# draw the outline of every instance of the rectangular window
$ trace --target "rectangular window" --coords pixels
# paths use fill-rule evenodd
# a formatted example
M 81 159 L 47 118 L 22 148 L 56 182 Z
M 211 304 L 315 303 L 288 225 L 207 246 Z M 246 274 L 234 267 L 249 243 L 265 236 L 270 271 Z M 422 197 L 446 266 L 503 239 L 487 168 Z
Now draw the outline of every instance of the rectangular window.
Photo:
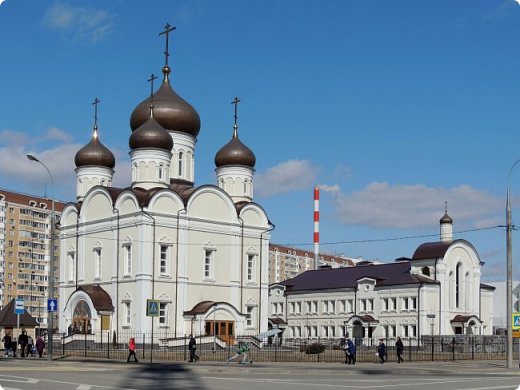
M 408 297 L 404 297 L 402 300 L 402 309 L 404 310 L 408 310 Z
M 313 313 L 312 312 L 312 302 L 308 301 L 307 303 L 306 301 L 306 308 L 307 314 Z
M 168 272 L 168 266 L 167 268 L 168 260 L 168 248 L 170 248 L 166 245 L 161 245 L 160 248 L 160 274 L 164 275 L 169 273 Z
M 168 306 L 168 304 L 164 302 L 160 302 L 159 305 L 159 324 L 163 326 L 167 325 L 168 321 L 167 314 L 168 314 L 167 310 Z
M 293 314 L 295 313 L 295 302 L 291 302 L 290 305 L 290 313 Z
M 249 281 L 253 281 L 254 279 L 254 273 L 255 259 L 255 255 L 249 254 L 247 260 L 247 280 Z
M 388 309 L 388 298 L 383 298 L 382 301 L 382 311 L 387 311 Z
M 204 278 L 213 278 L 214 274 L 213 272 L 214 264 L 214 250 L 205 250 L 204 269 Z
M 72 281 L 75 279 L 75 252 L 69 252 L 68 255 L 68 260 L 69 276 L 69 280 Z
M 348 311 L 349 313 L 353 313 L 354 311 L 354 300 L 350 299 L 348 301 Z
M 374 306 L 374 300 L 372 299 L 368 299 L 368 304 L 367 311 L 372 312 L 373 312 Z
M 360 310 L 361 312 L 365 312 L 366 310 L 366 299 L 361 299 L 360 302 Z
M 406 325 L 402 327 L 403 332 L 403 336 L 405 337 L 409 337 L 409 333 L 408 330 L 409 330 L 407 325 Z
M 95 262 L 94 260 L 95 268 L 95 278 L 101 278 L 102 266 L 101 261 L 101 257 L 102 253 L 101 248 L 95 248 L 94 250 L 94 254 Z
M 301 314 L 301 309 L 302 305 L 301 302 L 296 302 L 296 312 L 297 314 Z
M 396 325 L 392 325 L 390 326 L 391 330 L 391 337 L 396 337 Z
M 331 314 L 335 313 L 335 301 L 329 301 L 329 314 Z
M 130 245 L 126 245 L 124 246 L 125 264 L 125 274 L 127 275 L 131 275 L 132 271 L 132 246 Z
M 246 309 L 247 310 L 246 317 L 246 326 L 250 327 L 253 326 L 253 311 L 254 307 L 250 306 L 247 306 Z
M 391 298 L 392 305 L 391 310 L 396 311 L 397 309 L 397 298 Z
M 417 298 L 415 297 L 411 297 L 410 300 L 410 309 L 412 310 L 416 310 L 416 308 Z
M 129 302 L 123 302 L 124 306 L 124 325 L 126 326 L 130 326 L 131 320 L 131 303 Z

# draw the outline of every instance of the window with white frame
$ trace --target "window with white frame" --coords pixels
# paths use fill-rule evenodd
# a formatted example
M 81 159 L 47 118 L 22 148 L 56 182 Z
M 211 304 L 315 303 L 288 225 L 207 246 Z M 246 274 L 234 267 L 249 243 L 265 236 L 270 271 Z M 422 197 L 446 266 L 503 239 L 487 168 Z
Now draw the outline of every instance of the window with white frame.
M 416 325 L 413 325 L 409 326 L 409 331 L 410 337 L 416 337 L 417 335 L 417 327 Z
M 415 297 L 411 297 L 410 300 L 409 309 L 412 310 L 416 310 L 417 300 L 417 298 Z
M 387 298 L 383 298 L 381 302 L 382 302 L 382 311 L 388 311 L 389 309 L 389 299 Z
M 204 254 L 204 278 L 209 279 L 213 279 L 214 277 L 214 262 L 215 250 L 213 249 L 205 249 Z
M 311 301 L 307 301 L 306 304 L 306 310 L 307 314 L 311 314 L 312 312 L 312 303 Z
M 167 326 L 168 322 L 168 303 L 166 302 L 160 302 L 159 305 L 159 325 L 162 326 Z
M 248 254 L 247 257 L 247 281 L 254 281 L 256 260 L 256 255 L 252 254 Z
M 329 314 L 331 314 L 335 313 L 335 304 L 336 302 L 332 300 L 330 301 L 329 302 Z
M 391 298 L 391 308 L 389 308 L 393 311 L 397 311 L 397 298 Z
M 402 297 L 402 310 L 408 310 L 409 305 L 408 304 L 408 297 L 404 297 L 403 299 Z
M 252 306 L 247 306 L 246 309 L 246 325 L 247 327 L 251 327 L 254 325 L 253 320 L 254 320 L 253 315 L 254 307 Z
M 160 247 L 160 274 L 163 275 L 168 275 L 169 273 L 169 269 L 168 265 L 169 261 L 169 246 L 167 245 L 161 244 Z
M 183 176 L 183 165 L 184 155 L 182 151 L 178 153 L 178 176 L 181 177 Z
M 284 313 L 284 305 L 281 301 L 278 305 L 278 314 L 283 315 Z
M 318 312 L 318 301 L 313 301 L 312 304 L 312 312 L 313 314 L 317 314 Z
M 397 333 L 396 332 L 396 325 L 391 325 L 390 328 L 391 333 L 391 337 L 396 337 Z
M 124 273 L 126 275 L 131 275 L 132 271 L 132 246 L 130 243 L 126 243 L 123 247 L 124 253 L 124 268 L 125 266 Z
M 368 299 L 367 302 L 367 311 L 372 312 L 373 312 L 374 308 L 374 299 Z
M 94 248 L 94 262 L 95 272 L 95 276 L 96 280 L 101 278 L 102 270 L 102 249 L 98 247 L 99 248 Z
M 301 314 L 302 303 L 300 302 L 296 302 L 295 309 L 296 314 Z
M 290 313 L 293 314 L 295 313 L 295 302 L 290 302 L 290 307 L 289 305 L 290 311 Z
M 347 299 L 347 312 L 349 313 L 353 313 L 354 311 L 354 301 L 353 299 L 349 299 L 348 301 Z
M 403 325 L 402 327 L 403 337 L 409 337 L 409 329 L 408 325 Z
M 383 325 L 383 335 L 385 338 L 389 337 L 389 326 L 387 325 Z
M 129 301 L 124 301 L 123 304 L 124 309 L 123 312 L 124 317 L 123 318 L 123 325 L 126 326 L 130 326 L 131 322 L 131 302 Z
M 366 310 L 366 299 L 361 299 L 359 300 L 360 306 L 360 310 L 361 312 L 365 312 Z

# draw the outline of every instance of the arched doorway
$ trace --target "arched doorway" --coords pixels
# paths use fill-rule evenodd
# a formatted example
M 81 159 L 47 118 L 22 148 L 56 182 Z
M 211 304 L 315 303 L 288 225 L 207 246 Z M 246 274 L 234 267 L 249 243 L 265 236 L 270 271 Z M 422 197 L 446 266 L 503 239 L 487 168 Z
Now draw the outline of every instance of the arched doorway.
M 76 305 L 73 311 L 72 326 L 72 333 L 90 334 L 92 331 L 91 320 L 92 318 L 90 309 L 88 304 L 84 300 L 80 300 Z
M 364 337 L 364 328 L 361 322 L 359 321 L 355 321 L 354 320 L 352 334 L 353 332 L 353 337 L 356 341 L 358 340 L 362 340 Z

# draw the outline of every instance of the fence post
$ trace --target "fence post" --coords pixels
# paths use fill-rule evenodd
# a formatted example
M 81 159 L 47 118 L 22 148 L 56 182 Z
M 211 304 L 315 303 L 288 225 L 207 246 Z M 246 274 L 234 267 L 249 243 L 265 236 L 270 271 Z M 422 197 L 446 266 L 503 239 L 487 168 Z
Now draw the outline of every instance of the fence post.
M 84 356 L 87 357 L 87 333 L 85 328 L 84 333 L 85 337 L 84 338 Z
M 318 337 L 318 343 L 317 348 L 318 352 L 317 357 L 317 361 L 320 362 L 320 352 L 321 346 L 320 337 Z M 309 350 L 310 352 L 310 349 Z
M 65 356 L 65 336 L 63 336 L 62 339 L 62 356 Z
M 110 359 L 110 331 L 108 331 L 107 334 L 107 358 Z
M 277 348 L 278 340 L 275 340 L 274 344 L 275 348 L 274 362 L 277 362 Z
M 145 344 L 146 346 L 145 339 L 145 333 L 143 333 L 143 354 L 142 358 L 144 361 L 145 357 Z
M 431 345 L 431 360 L 434 361 L 434 337 L 432 334 L 431 342 L 432 340 Z
M 184 357 L 183 359 L 185 362 L 187 358 L 186 353 L 187 346 L 186 343 L 186 335 L 184 335 L 184 339 L 183 337 L 184 343 L 183 353 Z
M 472 352 L 472 360 L 474 360 L 474 349 L 475 345 L 474 341 L 474 339 L 475 341 L 474 336 L 471 336 Z
M 455 345 L 456 341 L 454 336 L 452 339 L 451 345 L 452 343 L 452 360 L 455 361 Z

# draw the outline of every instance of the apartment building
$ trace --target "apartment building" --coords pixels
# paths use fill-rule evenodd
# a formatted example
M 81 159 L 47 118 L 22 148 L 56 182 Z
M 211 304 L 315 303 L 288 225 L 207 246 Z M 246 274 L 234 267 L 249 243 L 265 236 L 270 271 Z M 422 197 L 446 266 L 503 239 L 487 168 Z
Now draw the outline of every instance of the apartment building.
M 269 244 L 269 284 L 277 283 L 294 277 L 306 271 L 314 269 L 315 257 L 314 252 L 286 246 L 274 244 Z M 341 254 L 337 255 L 319 253 L 318 259 L 320 266 L 329 266 L 333 268 L 346 267 L 352 266 L 359 260 L 347 257 Z
M 48 276 L 49 272 L 52 203 L 51 199 L 0 189 L 0 309 L 14 298 L 24 299 L 24 308 L 38 321 L 42 329 L 47 328 L 47 291 L 49 284 Z M 58 270 L 59 258 L 59 240 L 55 240 L 55 283 L 59 274 Z M 55 210 L 56 222 L 58 222 L 64 205 L 63 203 L 55 201 Z

